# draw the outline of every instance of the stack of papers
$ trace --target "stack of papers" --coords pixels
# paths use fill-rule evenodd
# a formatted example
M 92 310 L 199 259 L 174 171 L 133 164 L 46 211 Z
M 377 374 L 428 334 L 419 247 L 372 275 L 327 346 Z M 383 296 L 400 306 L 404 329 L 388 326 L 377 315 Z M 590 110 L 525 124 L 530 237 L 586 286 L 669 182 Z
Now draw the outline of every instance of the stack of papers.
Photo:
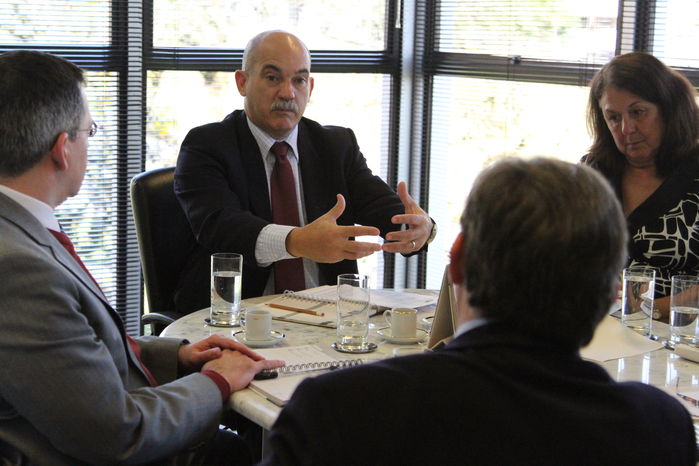
M 274 319 L 332 328 L 336 328 L 336 316 L 337 286 L 331 285 L 327 285 L 296 292 L 287 292 L 264 303 L 266 308 L 272 312 Z M 369 289 L 371 307 L 370 316 L 382 310 L 403 307 L 418 308 L 436 303 L 436 297 L 403 291 L 380 289 Z M 296 308 L 311 312 L 295 312 L 289 309 L 277 309 L 268 305 L 280 305 L 286 307 Z

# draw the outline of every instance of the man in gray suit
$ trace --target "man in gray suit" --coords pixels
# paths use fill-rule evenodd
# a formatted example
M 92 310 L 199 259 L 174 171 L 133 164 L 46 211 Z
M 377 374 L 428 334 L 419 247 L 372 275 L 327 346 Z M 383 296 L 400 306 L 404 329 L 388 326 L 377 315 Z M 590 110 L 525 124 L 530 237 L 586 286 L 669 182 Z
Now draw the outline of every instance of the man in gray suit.
M 193 345 L 183 340 L 148 337 L 133 340 L 126 334 L 120 318 L 72 250 L 69 240 L 62 234 L 52 209 L 79 191 L 86 169 L 88 138 L 97 131 L 85 98 L 83 71 L 61 58 L 37 52 L 19 51 L 0 54 L 0 256 L 0 326 L 4 338 L 0 339 L 0 464 L 43 464 L 60 465 L 171 462 L 205 464 L 237 464 L 246 458 L 229 458 L 230 450 L 212 458 L 212 449 L 235 438 L 219 432 L 219 421 L 226 402 L 232 391 L 244 388 L 259 370 L 281 366 L 280 361 L 267 361 L 235 341 L 214 335 Z

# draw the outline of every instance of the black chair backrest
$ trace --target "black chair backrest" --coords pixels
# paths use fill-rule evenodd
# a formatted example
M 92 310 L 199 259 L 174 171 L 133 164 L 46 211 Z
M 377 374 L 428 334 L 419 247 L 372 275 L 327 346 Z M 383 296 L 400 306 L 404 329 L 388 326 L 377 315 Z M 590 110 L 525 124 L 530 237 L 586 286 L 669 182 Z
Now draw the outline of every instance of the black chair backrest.
M 174 315 L 174 294 L 181 272 L 196 246 L 196 241 L 182 209 L 173 191 L 174 167 L 151 170 L 135 176 L 131 181 L 130 192 L 134 218 L 138 239 L 142 269 L 150 311 Z

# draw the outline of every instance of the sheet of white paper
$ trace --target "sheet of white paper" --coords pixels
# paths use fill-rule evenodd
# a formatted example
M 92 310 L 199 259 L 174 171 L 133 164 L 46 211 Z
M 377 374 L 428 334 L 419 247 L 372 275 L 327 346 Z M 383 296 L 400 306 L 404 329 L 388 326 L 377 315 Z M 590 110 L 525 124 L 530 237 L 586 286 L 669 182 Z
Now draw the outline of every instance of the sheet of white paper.
M 632 356 L 655 350 L 664 347 L 661 343 L 649 339 L 625 327 L 621 324 L 620 320 L 610 316 L 606 316 L 602 321 L 597 328 L 590 344 L 580 350 L 581 356 L 586 359 L 601 362 Z
M 387 309 L 402 307 L 416 308 L 428 305 L 435 304 L 437 300 L 437 296 L 429 296 L 410 292 L 385 289 L 372 289 L 370 292 L 370 299 L 372 304 L 381 307 L 389 308 Z
M 436 296 L 425 295 L 404 291 L 385 289 L 370 289 L 370 298 L 371 304 L 379 307 L 386 308 L 409 307 L 414 308 L 428 305 L 436 303 Z M 301 296 L 306 295 L 315 297 L 322 300 L 337 301 L 337 287 L 332 285 L 326 285 L 298 292 Z

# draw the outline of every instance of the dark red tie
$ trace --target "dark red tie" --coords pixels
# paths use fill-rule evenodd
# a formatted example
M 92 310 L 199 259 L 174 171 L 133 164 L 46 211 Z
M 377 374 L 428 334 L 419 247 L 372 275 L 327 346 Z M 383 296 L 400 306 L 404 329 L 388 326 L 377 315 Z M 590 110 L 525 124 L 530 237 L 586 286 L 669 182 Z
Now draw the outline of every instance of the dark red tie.
M 296 190 L 293 173 L 287 154 L 289 146 L 286 142 L 275 142 L 271 148 L 271 152 L 277 157 L 271 176 L 271 194 L 272 216 L 274 224 L 300 226 Z M 286 290 L 296 291 L 305 289 L 303 263 L 301 258 L 277 261 L 274 266 L 275 282 L 275 293 L 282 293 Z
M 47 230 L 55 237 L 70 254 L 87 274 L 101 291 L 101 288 L 82 261 L 75 250 L 72 242 L 68 236 L 63 232 L 50 229 Z M 125 333 L 125 336 L 128 343 L 136 357 L 151 386 L 157 386 L 157 382 L 149 370 L 141 360 L 141 351 L 140 347 L 136 341 L 132 339 L 129 335 Z

